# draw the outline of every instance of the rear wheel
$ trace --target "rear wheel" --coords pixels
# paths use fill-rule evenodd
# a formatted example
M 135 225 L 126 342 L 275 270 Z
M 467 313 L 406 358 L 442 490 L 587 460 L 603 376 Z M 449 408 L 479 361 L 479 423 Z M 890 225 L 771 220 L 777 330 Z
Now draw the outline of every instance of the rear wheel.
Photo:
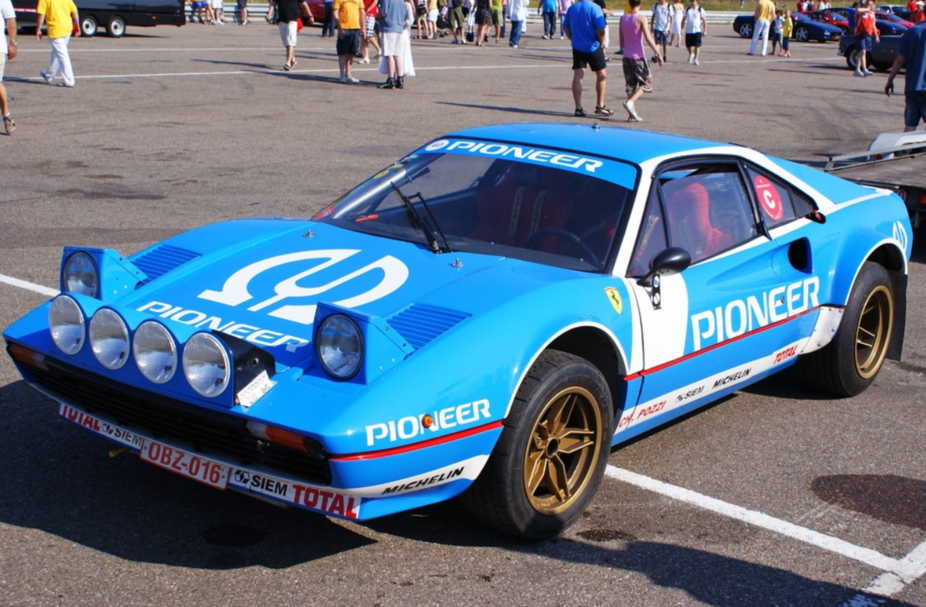
M 753 25 L 749 23 L 742 23 L 739 28 L 739 34 L 744 38 L 752 38 Z
M 602 479 L 609 451 L 613 414 L 610 394 L 605 379 L 595 367 L 581 357 L 552 350 L 543 353 L 531 369 L 519 390 L 499 441 L 486 467 L 472 486 L 461 498 L 463 505 L 476 519 L 509 535 L 527 539 L 544 539 L 557 535 L 574 522 L 593 498 Z
M 123 18 L 118 16 L 113 16 L 110 20 L 107 26 L 107 32 L 109 36 L 116 38 L 122 37 L 125 31 L 125 22 Z
M 865 262 L 854 285 L 839 328 L 833 340 L 821 350 L 802 357 L 798 364 L 798 371 L 805 381 L 815 387 L 842 396 L 853 396 L 862 392 L 873 382 L 883 365 L 890 343 L 890 338 L 893 327 L 895 306 L 889 273 L 881 265 Z
M 797 41 L 802 42 L 807 42 L 810 38 L 810 33 L 807 27 L 801 26 L 796 28 L 794 32 L 794 37 Z

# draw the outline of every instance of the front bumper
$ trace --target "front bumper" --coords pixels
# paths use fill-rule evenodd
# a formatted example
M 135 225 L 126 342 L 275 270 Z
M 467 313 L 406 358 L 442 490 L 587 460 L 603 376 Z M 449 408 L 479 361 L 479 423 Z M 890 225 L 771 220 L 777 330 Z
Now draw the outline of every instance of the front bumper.
M 385 451 L 340 456 L 324 453 L 304 453 L 256 438 L 246 429 L 246 419 L 205 409 L 119 384 L 41 354 L 40 364 L 24 364 L 18 359 L 16 364 L 29 383 L 58 402 L 60 416 L 114 442 L 150 463 L 219 489 L 231 489 L 285 506 L 296 507 L 345 519 L 366 520 L 443 501 L 463 492 L 482 470 L 502 429 L 499 421 L 442 439 Z M 212 483 L 201 471 L 219 469 Z M 171 452 L 176 458 L 156 461 L 165 452 Z

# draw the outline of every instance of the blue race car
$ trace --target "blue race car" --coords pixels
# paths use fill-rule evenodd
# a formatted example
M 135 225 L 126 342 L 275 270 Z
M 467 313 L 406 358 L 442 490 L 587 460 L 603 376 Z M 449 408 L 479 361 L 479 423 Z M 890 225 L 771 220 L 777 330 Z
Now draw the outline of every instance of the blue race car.
M 874 380 L 886 359 L 901 355 L 911 227 L 901 198 L 743 147 L 638 130 L 572 124 L 519 124 L 466 129 L 431 141 L 358 185 L 311 219 L 250 219 L 203 226 L 126 257 L 110 249 L 67 247 L 62 257 L 59 294 L 6 329 L 8 352 L 27 381 L 57 401 L 59 415 L 138 454 L 142 460 L 202 483 L 329 515 L 364 521 L 459 496 L 480 521 L 514 536 L 540 539 L 558 534 L 586 509 L 602 479 L 610 448 L 791 366 L 815 387 L 846 397 L 860 393 Z

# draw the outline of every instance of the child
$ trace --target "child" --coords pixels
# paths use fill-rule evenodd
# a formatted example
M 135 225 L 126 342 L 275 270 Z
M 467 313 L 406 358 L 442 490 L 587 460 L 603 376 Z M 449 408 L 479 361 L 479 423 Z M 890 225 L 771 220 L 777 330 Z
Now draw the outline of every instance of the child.
M 791 15 L 791 10 L 786 11 L 782 29 L 781 52 L 781 57 L 789 58 L 791 55 L 789 50 L 791 33 L 793 28 L 793 21 Z
M 776 55 L 776 49 L 782 42 L 782 34 L 784 23 L 783 10 L 777 9 L 775 13 L 775 17 L 772 22 L 772 33 L 771 37 L 772 49 L 771 54 Z M 777 54 L 781 55 L 781 51 Z

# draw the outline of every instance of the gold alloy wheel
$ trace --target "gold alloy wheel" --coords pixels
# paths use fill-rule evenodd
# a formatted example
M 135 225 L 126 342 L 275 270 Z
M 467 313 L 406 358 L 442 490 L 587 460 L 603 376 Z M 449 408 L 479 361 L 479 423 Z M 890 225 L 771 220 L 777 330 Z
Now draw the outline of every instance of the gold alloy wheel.
M 857 326 L 855 345 L 855 363 L 858 374 L 864 379 L 868 379 L 872 377 L 878 372 L 885 357 L 890 334 L 892 330 L 893 316 L 893 301 L 891 293 L 887 287 L 880 286 L 870 293 L 863 307 Z
M 549 400 L 542 410 L 526 447 L 524 470 L 524 485 L 531 506 L 538 512 L 545 515 L 555 515 L 567 509 L 577 501 L 589 484 L 601 449 L 601 417 L 597 400 L 588 390 L 575 386 L 563 390 Z

